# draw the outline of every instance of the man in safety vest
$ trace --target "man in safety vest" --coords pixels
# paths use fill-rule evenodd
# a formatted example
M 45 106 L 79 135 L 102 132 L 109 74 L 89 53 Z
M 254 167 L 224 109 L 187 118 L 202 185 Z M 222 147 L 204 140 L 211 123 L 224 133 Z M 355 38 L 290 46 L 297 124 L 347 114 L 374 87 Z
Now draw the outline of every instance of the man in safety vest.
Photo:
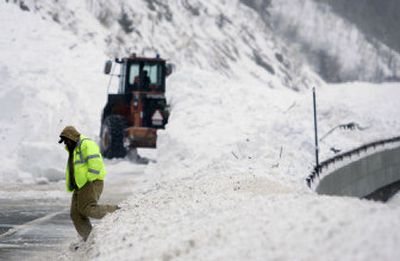
M 97 204 L 103 189 L 103 182 L 106 172 L 100 151 L 98 145 L 93 141 L 80 134 L 73 126 L 66 126 L 61 133 L 59 143 L 64 143 L 69 154 L 66 170 L 66 188 L 68 192 L 73 192 L 70 213 L 71 218 L 76 229 L 80 236 L 86 241 L 92 229 L 89 217 L 99 219 L 103 217 L 108 213 L 115 212 L 119 207 L 115 205 L 99 205 Z

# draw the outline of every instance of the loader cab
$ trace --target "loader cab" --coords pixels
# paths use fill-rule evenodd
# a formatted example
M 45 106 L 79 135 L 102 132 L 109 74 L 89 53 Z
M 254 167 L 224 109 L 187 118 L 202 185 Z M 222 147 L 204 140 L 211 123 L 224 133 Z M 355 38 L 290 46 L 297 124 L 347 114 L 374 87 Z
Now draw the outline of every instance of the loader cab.
M 121 77 L 120 82 L 118 93 L 121 94 L 126 94 L 138 91 L 141 92 L 149 92 L 164 93 L 165 91 L 166 66 L 165 61 L 160 59 L 131 58 L 121 60 L 120 73 Z

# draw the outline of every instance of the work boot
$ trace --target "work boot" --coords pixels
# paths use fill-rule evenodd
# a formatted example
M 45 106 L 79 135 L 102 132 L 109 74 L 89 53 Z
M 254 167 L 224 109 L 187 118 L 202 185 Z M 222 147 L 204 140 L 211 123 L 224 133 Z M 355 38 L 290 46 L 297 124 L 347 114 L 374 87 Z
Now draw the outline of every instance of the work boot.
M 78 250 L 84 243 L 85 241 L 81 238 L 78 239 L 80 240 L 71 243 L 69 246 L 69 250 L 72 252 L 74 252 Z

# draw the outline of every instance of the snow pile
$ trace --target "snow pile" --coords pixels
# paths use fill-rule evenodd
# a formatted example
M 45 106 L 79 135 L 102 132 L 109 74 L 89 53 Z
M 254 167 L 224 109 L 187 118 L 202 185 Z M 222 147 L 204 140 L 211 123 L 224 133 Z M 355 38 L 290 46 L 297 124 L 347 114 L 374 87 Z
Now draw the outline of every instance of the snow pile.
M 317 259 L 330 260 L 367 260 L 371 259 L 391 260 L 400 254 L 397 246 L 400 239 L 396 228 L 400 225 L 398 219 L 399 208 L 353 199 L 320 197 L 282 192 L 262 193 L 252 191 L 254 186 L 260 181 L 255 179 L 248 186 L 236 191 L 233 184 L 213 179 L 212 183 L 197 181 L 195 187 L 182 186 L 176 183 L 161 188 L 165 192 L 156 191 L 138 196 L 130 201 L 131 211 L 122 211 L 117 215 L 107 217 L 100 227 L 96 227 L 95 245 L 86 245 L 74 258 L 87 258 L 97 260 L 262 260 L 313 260 Z M 268 180 L 264 180 L 267 185 L 275 186 Z
M 0 12 L 2 32 L 0 36 L 0 76 L 2 80 L 0 84 L 0 102 L 1 106 L 0 121 L 1 156 L 0 161 L 1 166 L 0 177 L 1 182 L 12 182 L 16 180 L 23 182 L 31 182 L 37 179 L 44 178 L 50 180 L 57 180 L 63 177 L 66 154 L 57 142 L 59 133 L 65 125 L 72 124 L 79 126 L 79 130 L 91 136 L 97 135 L 99 127 L 100 110 L 105 102 L 107 77 L 102 75 L 102 66 L 105 56 L 99 48 L 89 43 L 79 43 L 75 36 L 67 31 L 63 31 L 55 24 L 47 22 L 30 12 L 22 12 L 15 6 L 1 2 L 0 7 Z
M 317 196 L 307 189 L 304 180 L 313 163 L 313 136 L 311 92 L 297 93 L 283 90 L 273 90 L 244 82 L 224 82 L 216 76 L 210 82 L 210 75 L 197 73 L 195 77 L 203 82 L 188 89 L 184 74 L 174 75 L 172 97 L 174 108 L 168 128 L 161 136 L 155 164 L 151 164 L 133 190 L 131 198 L 125 202 L 122 210 L 105 218 L 78 252 L 70 254 L 71 258 L 84 258 L 104 260 L 220 260 L 311 259 L 338 260 L 363 260 L 371 258 L 388 261 L 400 253 L 397 246 L 400 241 L 398 230 L 400 209 L 398 205 L 388 205 L 355 199 Z M 396 135 L 400 127 L 400 121 L 396 118 L 399 108 L 395 97 L 400 94 L 400 84 L 379 85 L 360 83 L 333 86 L 317 90 L 318 98 L 320 133 L 326 132 L 339 123 L 352 121 L 368 127 L 362 131 L 337 131 L 325 139 L 321 147 L 321 159 L 334 155 L 329 149 L 332 145 L 345 150 L 375 139 Z M 210 83 L 218 83 L 229 96 L 226 101 Z M 112 171 L 123 171 L 124 167 L 116 165 Z M 242 99 L 252 100 L 246 104 Z
M 214 162 L 218 163 L 223 162 L 245 170 L 250 167 L 260 174 L 264 173 L 266 168 L 276 174 L 286 174 L 279 178 L 291 177 L 296 181 L 302 181 L 304 174 L 310 171 L 314 162 L 314 135 L 311 91 L 299 93 L 283 89 L 273 90 L 250 80 L 235 83 L 227 82 L 223 79 L 204 73 L 194 75 L 200 81 L 195 85 L 189 83 L 185 74 L 175 75 L 171 82 L 171 97 L 173 114 L 165 132 L 160 135 L 157 164 L 153 172 L 167 175 L 176 174 L 177 176 L 188 175 Z M 395 99 L 389 99 L 399 94 L 399 84 L 378 85 L 362 83 L 350 83 L 343 85 L 332 85 L 327 88 L 317 89 L 318 124 L 320 137 L 338 125 L 353 122 L 359 124 L 363 129 L 354 131 L 338 130 L 327 136 L 320 144 L 320 156 L 322 160 L 332 157 L 334 153 L 331 148 L 346 151 L 371 141 L 398 136 L 399 121 L 396 116 L 400 108 Z M 216 90 L 215 85 L 222 87 Z

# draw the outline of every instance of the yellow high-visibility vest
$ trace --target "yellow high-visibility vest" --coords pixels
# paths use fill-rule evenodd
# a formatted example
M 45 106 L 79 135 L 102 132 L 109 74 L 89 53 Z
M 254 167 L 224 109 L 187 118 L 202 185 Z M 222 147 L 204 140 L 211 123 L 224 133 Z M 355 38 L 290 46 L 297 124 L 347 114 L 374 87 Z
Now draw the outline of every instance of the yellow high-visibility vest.
M 106 172 L 101 153 L 98 145 L 93 141 L 89 139 L 82 135 L 80 135 L 80 139 L 75 148 L 73 152 L 73 157 L 74 175 L 76 184 L 79 189 L 83 187 L 87 182 L 91 182 L 95 180 L 104 180 Z M 67 161 L 66 176 L 66 188 L 68 192 L 72 192 L 74 190 L 70 187 L 69 172 L 69 165 Z

